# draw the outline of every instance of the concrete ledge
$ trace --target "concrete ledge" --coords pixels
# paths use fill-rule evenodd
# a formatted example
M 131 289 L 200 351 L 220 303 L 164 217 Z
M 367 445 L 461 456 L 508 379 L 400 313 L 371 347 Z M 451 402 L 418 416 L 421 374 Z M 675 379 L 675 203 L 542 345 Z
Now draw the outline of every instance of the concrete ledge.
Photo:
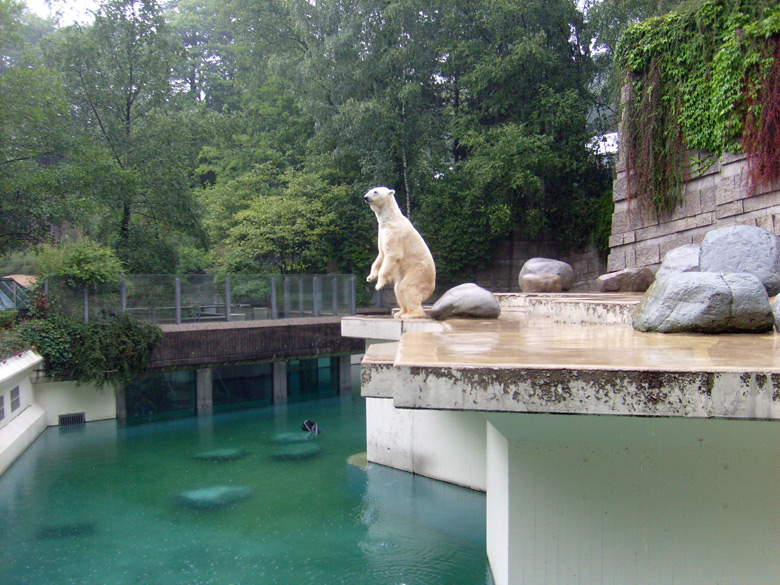
M 535 293 L 500 293 L 495 295 L 505 318 L 542 319 L 557 324 L 630 325 L 633 314 L 642 297 L 642 293 L 557 293 L 553 294 Z
M 10 466 L 35 440 L 47 427 L 45 410 L 36 404 L 32 404 L 26 408 L 18 415 L 0 430 L 0 475 L 6 471 Z
M 401 320 L 390 317 L 367 316 L 342 317 L 341 326 L 341 333 L 344 337 L 398 341 L 404 333 L 413 332 L 431 332 L 447 330 L 448 326 L 446 322 L 434 321 L 430 319 L 410 320 Z

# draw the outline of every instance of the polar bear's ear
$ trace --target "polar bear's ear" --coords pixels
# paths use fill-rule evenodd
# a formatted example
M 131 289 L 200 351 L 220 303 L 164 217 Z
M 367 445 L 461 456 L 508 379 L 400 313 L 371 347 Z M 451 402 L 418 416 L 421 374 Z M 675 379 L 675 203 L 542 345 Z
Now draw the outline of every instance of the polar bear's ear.
M 395 190 L 390 189 L 389 191 L 389 195 L 392 196 L 396 195 L 395 194 Z

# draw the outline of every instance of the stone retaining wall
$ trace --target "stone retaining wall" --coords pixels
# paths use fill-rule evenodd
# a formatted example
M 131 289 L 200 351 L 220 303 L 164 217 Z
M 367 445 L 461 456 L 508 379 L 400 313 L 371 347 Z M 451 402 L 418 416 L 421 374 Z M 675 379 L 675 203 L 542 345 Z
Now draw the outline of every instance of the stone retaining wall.
M 525 262 L 532 258 L 541 257 L 564 261 L 571 265 L 575 274 L 575 282 L 571 290 L 579 291 L 596 290 L 596 278 L 606 271 L 606 262 L 600 258 L 596 249 L 592 246 L 580 251 L 561 255 L 553 244 L 544 242 L 532 242 L 509 239 L 498 244 L 494 265 L 478 270 L 475 276 L 475 283 L 493 292 L 504 293 L 520 291 L 518 276 Z
M 700 244 L 707 232 L 713 229 L 739 224 L 761 227 L 780 235 L 780 183 L 759 190 L 752 196 L 748 195 L 749 180 L 744 155 L 727 154 L 700 176 L 691 179 L 684 189 L 682 204 L 667 218 L 661 220 L 652 212 L 642 208 L 637 200 L 628 198 L 628 181 L 624 160 L 619 160 L 613 192 L 615 203 L 610 241 L 610 253 L 607 266 L 609 272 L 635 267 L 658 268 L 666 252 L 676 247 L 687 244 Z

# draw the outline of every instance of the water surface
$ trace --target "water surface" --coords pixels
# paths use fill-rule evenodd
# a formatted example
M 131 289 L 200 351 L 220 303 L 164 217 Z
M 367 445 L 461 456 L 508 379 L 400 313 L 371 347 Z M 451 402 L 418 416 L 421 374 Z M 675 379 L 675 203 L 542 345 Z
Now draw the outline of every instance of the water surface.
M 186 585 L 211 584 L 480 585 L 490 582 L 485 554 L 485 495 L 377 465 L 362 468 L 346 463 L 348 456 L 365 450 L 365 412 L 363 399 L 353 397 L 291 406 L 283 409 L 271 408 L 123 428 L 114 421 L 90 423 L 75 430 L 50 427 L 0 479 L 0 584 Z M 315 438 L 321 451 L 309 459 L 287 461 L 270 456 L 281 446 L 272 439 L 280 433 L 298 432 L 304 419 L 314 419 L 323 433 Z M 235 502 L 214 508 L 183 507 L 178 499 L 181 493 L 215 486 L 243 488 Z M 223 459 L 206 456 L 211 452 L 228 455 Z

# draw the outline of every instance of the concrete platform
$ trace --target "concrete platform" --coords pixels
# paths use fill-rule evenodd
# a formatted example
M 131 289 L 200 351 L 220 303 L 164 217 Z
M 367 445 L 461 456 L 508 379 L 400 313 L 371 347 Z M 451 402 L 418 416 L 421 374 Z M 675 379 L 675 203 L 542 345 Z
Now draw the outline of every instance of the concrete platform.
M 761 585 L 778 580 L 780 560 L 780 336 L 651 334 L 632 331 L 629 322 L 640 295 L 497 295 L 503 311 L 500 319 L 491 321 L 452 320 L 444 322 L 378 323 L 373 332 L 394 330 L 393 343 L 370 345 L 362 362 L 362 391 L 367 401 L 368 460 L 487 491 L 487 551 L 496 585 L 609 583 L 703 585 L 722 584 Z M 373 339 L 369 322 L 360 323 Z M 351 330 L 346 318 L 341 332 Z

